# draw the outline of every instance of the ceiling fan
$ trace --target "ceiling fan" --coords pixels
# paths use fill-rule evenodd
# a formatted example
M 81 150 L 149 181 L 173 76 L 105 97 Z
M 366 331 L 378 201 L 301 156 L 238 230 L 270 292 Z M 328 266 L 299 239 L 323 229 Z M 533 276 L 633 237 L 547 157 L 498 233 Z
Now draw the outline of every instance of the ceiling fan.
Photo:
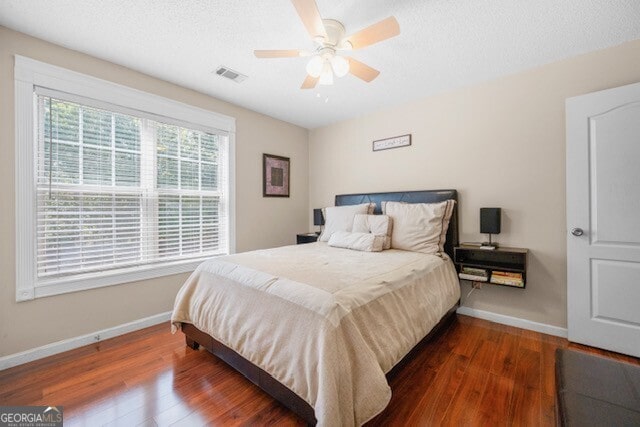
M 328 85 L 333 84 L 333 75 L 341 77 L 349 73 L 367 82 L 371 82 L 379 75 L 379 71 L 351 57 L 339 55 L 339 51 L 360 49 L 396 36 L 400 34 L 400 29 L 397 20 L 392 16 L 376 23 L 349 36 L 345 37 L 345 28 L 341 22 L 331 19 L 322 19 L 315 0 L 291 0 L 292 3 L 311 37 L 318 45 L 317 49 L 312 53 L 300 50 L 255 50 L 254 55 L 259 58 L 279 58 L 305 56 L 312 56 L 306 67 L 307 75 L 300 89 L 312 89 L 318 84 Z

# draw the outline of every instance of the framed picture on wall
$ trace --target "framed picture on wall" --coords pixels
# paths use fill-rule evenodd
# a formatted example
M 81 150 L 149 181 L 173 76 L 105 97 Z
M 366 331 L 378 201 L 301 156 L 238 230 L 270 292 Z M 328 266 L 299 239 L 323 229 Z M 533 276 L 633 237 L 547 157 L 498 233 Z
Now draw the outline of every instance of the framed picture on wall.
M 373 141 L 372 146 L 373 152 L 378 151 L 396 148 L 403 147 L 411 145 L 411 134 L 404 135 L 377 140 Z
M 263 154 L 263 197 L 290 197 L 290 158 L 269 154 Z

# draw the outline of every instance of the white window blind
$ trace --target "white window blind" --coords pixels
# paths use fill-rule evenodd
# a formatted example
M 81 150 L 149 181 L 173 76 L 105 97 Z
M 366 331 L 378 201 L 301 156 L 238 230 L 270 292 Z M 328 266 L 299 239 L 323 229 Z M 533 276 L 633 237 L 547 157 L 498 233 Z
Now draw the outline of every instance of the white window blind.
M 228 137 L 225 132 L 184 123 L 74 96 L 52 95 L 51 91 L 44 90 L 36 93 L 37 115 L 36 202 L 37 278 L 40 284 L 67 278 L 108 272 L 128 268 L 188 260 L 228 253 L 228 157 Z

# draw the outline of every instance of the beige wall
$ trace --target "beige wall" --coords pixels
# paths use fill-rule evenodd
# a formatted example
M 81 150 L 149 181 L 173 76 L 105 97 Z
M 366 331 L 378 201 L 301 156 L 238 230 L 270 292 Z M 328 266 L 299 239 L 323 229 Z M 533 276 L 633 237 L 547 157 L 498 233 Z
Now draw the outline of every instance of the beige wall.
M 309 208 L 333 205 L 333 195 L 341 193 L 454 188 L 459 190 L 460 241 L 481 241 L 485 237 L 479 234 L 479 208 L 486 206 L 503 207 L 503 228 L 497 239 L 501 244 L 530 248 L 527 289 L 523 290 L 488 285 L 465 298 L 470 287 L 463 285 L 462 305 L 566 328 L 565 120 L 565 98 L 640 81 L 640 40 L 616 47 L 584 55 L 490 82 L 424 99 L 380 112 L 311 131 L 309 138 L 310 172 Z M 412 133 L 412 146 L 373 153 L 371 147 L 372 140 Z
M 50 343 L 107 328 L 170 310 L 176 293 L 187 275 L 179 275 L 51 297 L 20 303 L 15 303 L 15 285 L 14 140 L 13 54 L 18 54 L 189 104 L 231 116 L 236 117 L 236 239 L 237 251 L 242 251 L 295 243 L 295 233 L 308 230 L 308 131 L 304 129 L 98 59 L 73 51 L 0 27 L 0 278 L 0 356 L 11 354 Z M 262 198 L 262 152 L 291 157 L 291 198 Z

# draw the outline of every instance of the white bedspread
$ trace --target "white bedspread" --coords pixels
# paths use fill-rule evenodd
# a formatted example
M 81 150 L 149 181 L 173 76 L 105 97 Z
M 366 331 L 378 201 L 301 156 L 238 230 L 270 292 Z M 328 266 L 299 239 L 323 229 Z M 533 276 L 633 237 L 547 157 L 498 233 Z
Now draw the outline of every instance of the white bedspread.
M 319 426 L 347 426 L 363 424 L 385 408 L 392 396 L 385 374 L 415 346 L 459 299 L 460 291 L 456 273 L 449 258 L 404 251 L 362 252 L 330 247 L 319 242 L 244 253 L 213 259 L 202 263 L 183 286 L 177 295 L 171 322 L 176 328 L 182 323 L 191 323 L 266 371 L 314 407 Z

